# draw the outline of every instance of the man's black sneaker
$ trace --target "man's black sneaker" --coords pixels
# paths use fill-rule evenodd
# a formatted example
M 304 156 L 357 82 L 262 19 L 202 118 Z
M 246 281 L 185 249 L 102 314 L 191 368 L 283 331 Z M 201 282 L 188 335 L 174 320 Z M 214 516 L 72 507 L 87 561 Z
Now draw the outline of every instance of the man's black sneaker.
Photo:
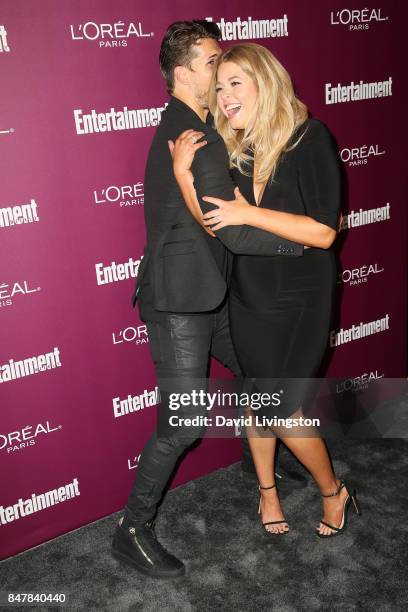
M 157 538 L 152 521 L 142 525 L 138 525 L 127 519 L 125 514 L 120 520 L 113 537 L 112 550 L 114 557 L 126 563 L 131 565 L 148 576 L 160 578 L 174 578 L 185 574 L 185 566 L 181 561 L 167 551 L 160 543 Z

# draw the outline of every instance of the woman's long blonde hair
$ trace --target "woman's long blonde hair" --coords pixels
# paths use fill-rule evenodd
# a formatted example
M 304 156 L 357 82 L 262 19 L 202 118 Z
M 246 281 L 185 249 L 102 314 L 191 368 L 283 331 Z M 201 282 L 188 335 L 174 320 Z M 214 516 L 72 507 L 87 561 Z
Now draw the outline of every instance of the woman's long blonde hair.
M 300 138 L 288 147 L 288 143 L 295 131 L 308 117 L 308 110 L 305 104 L 296 97 L 291 79 L 288 73 L 272 53 L 263 46 L 253 43 L 246 43 L 234 46 L 224 51 L 218 58 L 210 88 L 209 107 L 214 117 L 215 127 L 225 141 L 230 157 L 231 166 L 238 168 L 241 173 L 251 177 L 247 164 L 253 161 L 256 155 L 257 175 L 254 179 L 258 182 L 264 182 L 273 177 L 276 170 L 279 157 L 284 151 L 289 150 L 298 144 Z M 248 75 L 252 78 L 258 90 L 257 100 L 245 129 L 235 130 L 231 128 L 227 118 L 217 106 L 217 95 L 215 90 L 218 68 L 224 62 L 234 62 Z

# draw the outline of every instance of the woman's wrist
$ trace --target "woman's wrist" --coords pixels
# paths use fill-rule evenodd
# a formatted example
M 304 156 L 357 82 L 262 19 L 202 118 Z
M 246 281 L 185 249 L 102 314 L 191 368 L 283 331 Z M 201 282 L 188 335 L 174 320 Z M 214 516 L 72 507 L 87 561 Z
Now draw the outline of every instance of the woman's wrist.
M 255 227 L 256 225 L 256 214 L 257 206 L 255 205 L 256 206 L 249 205 L 243 209 L 244 215 L 244 224 L 247 225 L 251 225 Z
M 178 179 L 182 180 L 188 178 L 189 178 L 193 175 L 192 174 L 190 169 L 181 169 L 173 168 L 176 179 Z

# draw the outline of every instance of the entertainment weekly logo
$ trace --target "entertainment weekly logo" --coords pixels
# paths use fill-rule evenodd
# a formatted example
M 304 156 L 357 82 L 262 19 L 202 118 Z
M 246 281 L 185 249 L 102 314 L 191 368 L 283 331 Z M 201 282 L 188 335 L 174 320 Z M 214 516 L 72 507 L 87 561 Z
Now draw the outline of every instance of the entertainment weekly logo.
M 112 23 L 97 23 L 89 21 L 82 24 L 70 25 L 70 30 L 71 36 L 73 41 L 84 40 L 91 42 L 96 42 L 100 48 L 127 47 L 129 41 L 137 39 L 153 37 L 155 32 L 148 32 L 143 26 L 141 22 L 128 22 L 120 21 Z
M 22 360 L 15 361 L 14 359 L 9 359 L 8 363 L 0 364 L 0 384 L 23 378 L 27 376 L 38 374 L 48 370 L 55 369 L 62 366 L 60 359 L 60 351 L 58 347 L 54 347 L 53 351 L 47 353 L 25 358 Z
M 363 265 L 359 267 L 351 269 L 346 269 L 342 271 L 339 275 L 338 283 L 353 287 L 365 284 L 376 275 L 381 274 L 384 270 L 384 268 L 379 266 L 379 264 L 375 263 L 373 264 Z
M 157 385 L 153 390 L 149 390 L 145 389 L 142 394 L 132 396 L 129 394 L 124 400 L 119 397 L 116 397 L 112 399 L 114 419 L 120 417 L 130 414 L 140 412 L 146 408 L 153 407 L 160 403 L 160 391 Z
M 346 8 L 330 12 L 330 24 L 336 26 L 338 25 L 343 26 L 348 26 L 349 31 L 354 31 L 369 30 L 371 23 L 378 23 L 388 21 L 389 17 L 382 14 L 382 8 L 374 9 L 370 9 L 366 8 L 362 9 L 350 9 Z
M 374 223 L 390 220 L 390 204 L 388 203 L 384 206 L 366 210 L 361 209 L 358 211 L 350 211 L 347 215 L 343 215 L 340 227 L 340 231 L 354 228 Z
M 11 50 L 8 43 L 7 38 L 7 32 L 5 26 L 0 24 L 0 53 L 5 52 L 10 52 Z
M 240 40 L 252 40 L 269 38 L 288 37 L 288 18 L 285 13 L 281 18 L 273 19 L 268 18 L 259 20 L 247 17 L 244 21 L 238 16 L 235 21 L 229 21 L 222 18 L 216 22 L 221 32 L 221 38 L 223 41 Z M 214 21 L 213 17 L 206 17 L 205 20 L 210 22 Z
M 117 332 L 112 332 L 112 341 L 114 345 L 117 345 L 129 343 L 133 343 L 138 346 L 140 346 L 148 343 L 149 339 L 148 338 L 147 326 L 143 324 L 137 327 L 130 326 Z
M 47 509 L 59 503 L 66 502 L 80 495 L 79 484 L 78 478 L 74 478 L 71 482 L 54 489 L 41 493 L 33 493 L 26 499 L 19 498 L 15 503 L 10 506 L 0 506 L 0 525 L 5 525 L 30 515 Z
M 387 152 L 384 150 L 380 150 L 380 145 L 376 144 L 367 145 L 365 144 L 358 147 L 348 148 L 346 147 L 340 150 L 339 153 L 342 162 L 350 167 L 356 167 L 364 165 L 367 165 L 370 160 L 378 156 L 384 155 Z
M 104 285 L 132 278 L 136 278 L 138 274 L 138 270 L 143 257 L 142 255 L 140 259 L 134 260 L 130 257 L 127 262 L 117 264 L 114 260 L 110 265 L 105 266 L 102 262 L 95 264 L 96 278 L 98 285 Z
M 388 313 L 384 317 L 372 321 L 353 324 L 351 328 L 342 328 L 338 331 L 331 329 L 329 343 L 330 341 L 330 347 L 337 347 L 341 345 L 365 338 L 371 335 L 390 330 L 390 317 Z
M 41 287 L 30 288 L 29 283 L 27 280 L 10 283 L 4 283 L 0 284 L 0 308 L 9 306 L 13 305 L 16 298 L 18 299 L 23 296 L 27 296 L 37 292 L 41 290 Z
M 4 450 L 8 454 L 14 453 L 14 452 L 30 448 L 36 445 L 38 441 L 37 439 L 62 429 L 62 425 L 58 425 L 57 427 L 51 427 L 49 420 L 44 423 L 39 423 L 34 426 L 32 425 L 26 426 L 20 430 L 15 431 L 4 434 L 0 434 L 0 451 Z
M 113 204 L 119 205 L 119 207 L 132 207 L 132 206 L 144 204 L 144 183 L 140 181 L 131 185 L 125 185 L 121 186 L 111 185 L 102 189 L 93 191 L 94 199 L 94 203 L 98 205 Z
M 32 198 L 29 203 L 22 204 L 0 208 L 0 228 L 10 227 L 30 223 L 39 222 L 39 218 L 37 210 L 37 202 Z
M 384 97 L 388 97 L 392 96 L 392 76 L 383 81 L 365 82 L 361 80 L 357 83 L 352 81 L 346 85 L 339 83 L 333 87 L 331 83 L 325 83 L 325 105 L 359 101 Z
M 97 112 L 94 108 L 88 113 L 83 113 L 82 109 L 73 109 L 76 133 L 79 135 L 136 129 L 152 127 L 156 127 L 160 122 L 161 118 L 161 114 L 165 109 L 169 102 L 165 102 L 163 106 L 139 109 L 128 109 L 127 105 L 120 110 L 117 110 L 112 106 L 108 112 Z

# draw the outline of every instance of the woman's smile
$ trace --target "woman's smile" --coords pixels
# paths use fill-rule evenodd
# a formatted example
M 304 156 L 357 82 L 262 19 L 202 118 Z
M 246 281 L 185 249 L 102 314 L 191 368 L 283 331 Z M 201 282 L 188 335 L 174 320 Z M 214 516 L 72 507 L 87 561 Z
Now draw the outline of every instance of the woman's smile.
M 241 110 L 242 104 L 238 103 L 229 103 L 231 104 L 224 105 L 224 109 L 225 113 L 229 119 L 232 117 L 236 116 L 239 112 Z

